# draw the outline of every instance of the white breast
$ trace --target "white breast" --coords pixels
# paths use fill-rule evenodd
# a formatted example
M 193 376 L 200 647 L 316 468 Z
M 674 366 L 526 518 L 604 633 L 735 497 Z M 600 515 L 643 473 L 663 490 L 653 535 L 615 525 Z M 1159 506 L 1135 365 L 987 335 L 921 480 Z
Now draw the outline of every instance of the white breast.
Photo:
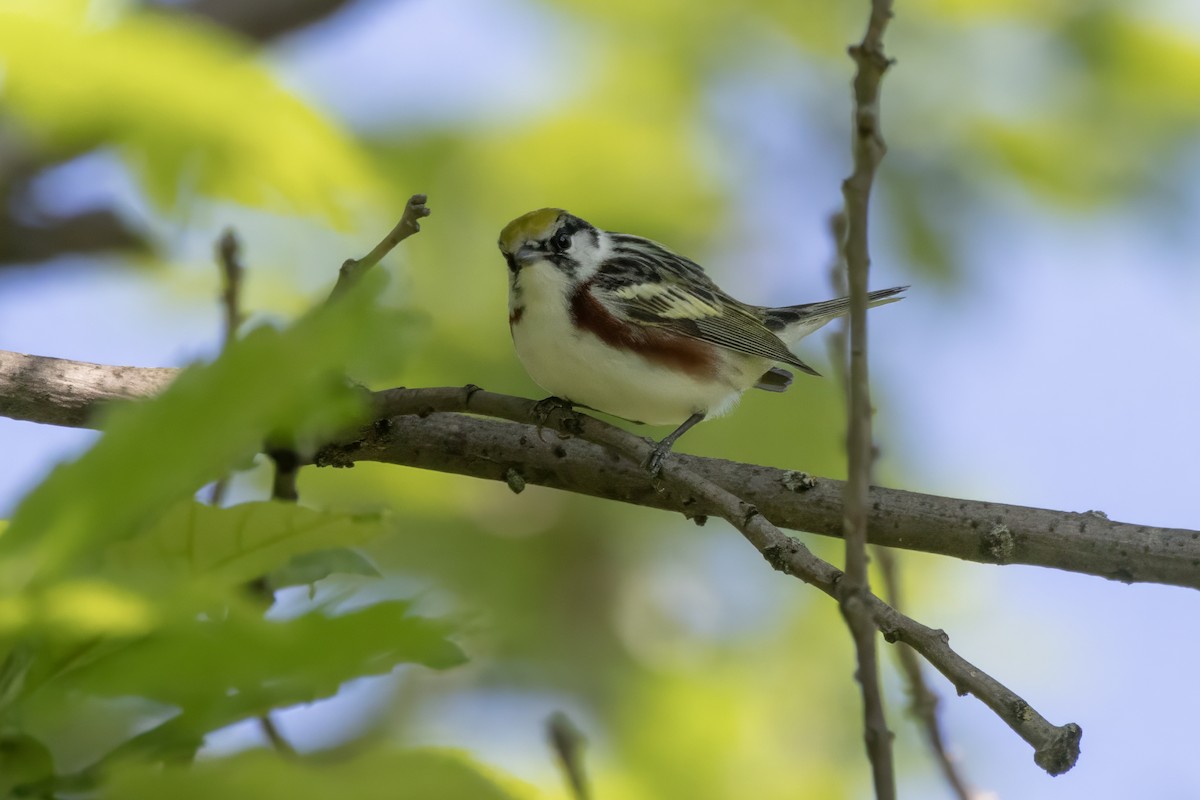
M 570 285 L 565 275 L 545 261 L 524 267 L 518 275 L 520 294 L 517 301 L 510 294 L 510 314 L 514 303 L 522 309 L 519 320 L 511 327 L 516 353 L 532 379 L 549 393 L 618 417 L 658 425 L 678 425 L 697 411 L 713 418 L 731 410 L 744 390 L 752 385 L 765 368 L 744 364 L 742 358 L 731 362 L 720 369 L 725 380 L 703 381 L 647 360 L 636 353 L 611 347 L 591 332 L 577 328 L 571 321 L 568 301 Z M 751 376 L 742 374 L 759 369 Z

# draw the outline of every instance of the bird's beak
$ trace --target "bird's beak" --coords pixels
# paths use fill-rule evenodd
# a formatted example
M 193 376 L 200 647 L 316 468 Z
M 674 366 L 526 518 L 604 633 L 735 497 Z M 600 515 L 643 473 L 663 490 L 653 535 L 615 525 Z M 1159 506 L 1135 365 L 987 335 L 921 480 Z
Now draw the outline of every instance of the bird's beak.
M 514 253 L 510 254 L 507 258 L 510 269 L 513 273 L 517 272 L 523 267 L 538 260 L 541 256 L 541 250 L 532 244 L 526 243 L 518 248 Z

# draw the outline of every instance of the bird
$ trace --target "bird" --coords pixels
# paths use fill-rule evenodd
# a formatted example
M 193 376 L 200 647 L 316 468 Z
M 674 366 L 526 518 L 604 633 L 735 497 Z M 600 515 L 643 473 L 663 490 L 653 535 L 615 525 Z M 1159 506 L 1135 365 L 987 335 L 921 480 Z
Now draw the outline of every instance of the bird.
M 645 465 L 653 476 L 658 475 L 676 440 L 697 423 L 727 414 L 749 388 L 785 392 L 794 376 L 779 363 L 811 375 L 819 374 L 788 347 L 849 310 L 849 298 L 779 307 L 749 305 L 733 298 L 711 280 L 699 264 L 648 238 L 603 230 L 560 208 L 543 208 L 521 215 L 503 227 L 497 244 L 508 266 L 510 331 L 518 358 L 533 381 L 552 395 L 543 401 L 590 409 L 635 422 L 677 427 L 654 446 Z M 868 293 L 869 307 L 897 301 L 908 287 L 902 286 Z

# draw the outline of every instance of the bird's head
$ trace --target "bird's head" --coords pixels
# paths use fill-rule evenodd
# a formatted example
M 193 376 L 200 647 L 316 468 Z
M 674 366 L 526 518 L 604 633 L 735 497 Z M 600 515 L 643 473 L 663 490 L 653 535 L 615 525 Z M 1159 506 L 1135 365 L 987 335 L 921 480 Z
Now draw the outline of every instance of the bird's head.
M 584 220 L 560 209 L 544 208 L 520 216 L 505 226 L 500 235 L 498 244 L 514 280 L 523 270 L 536 265 L 545 265 L 538 268 L 558 271 L 572 283 L 577 283 L 588 279 L 598 268 L 604 257 L 604 233 Z

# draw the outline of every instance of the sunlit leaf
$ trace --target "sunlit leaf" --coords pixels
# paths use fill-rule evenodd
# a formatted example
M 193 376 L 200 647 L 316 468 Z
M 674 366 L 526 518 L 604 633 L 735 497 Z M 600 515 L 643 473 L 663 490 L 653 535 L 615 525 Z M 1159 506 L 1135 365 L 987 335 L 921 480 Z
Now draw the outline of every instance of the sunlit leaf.
M 327 549 L 362 543 L 380 534 L 387 526 L 381 515 L 360 516 L 315 510 L 285 502 L 252 502 L 221 509 L 189 500 L 168 510 L 147 532 L 114 544 L 107 554 L 107 567 L 118 572 L 142 572 L 167 581 L 202 579 L 232 586 L 258 578 L 286 565 L 296 570 L 306 567 L 316 581 L 342 566 L 361 572 L 364 562 L 352 562 L 343 551 Z M 307 553 L 312 557 L 300 563 L 294 559 Z
M 17 636 L 26 631 L 36 630 L 42 638 L 82 639 L 101 636 L 123 637 L 140 635 L 152 629 L 158 621 L 159 615 L 153 604 L 147 597 L 111 582 L 92 579 L 60 581 L 34 591 L 18 595 L 0 596 L 0 641 Z
M 130 764 L 116 768 L 101 796 L 129 800 L 158 800 L 167 796 L 173 800 L 210 800 L 215 797 L 244 798 L 286 797 L 295 800 L 326 800 L 332 797 L 352 797 L 358 800 L 532 800 L 538 796 L 532 789 L 472 762 L 467 756 L 452 751 L 430 750 L 373 751 L 349 760 L 304 759 L 292 761 L 264 751 L 246 753 L 230 758 L 202 763 L 193 768 L 151 769 Z
M 322 437 L 342 428 L 362 413 L 362 395 L 345 380 L 346 372 L 363 379 L 403 361 L 405 319 L 375 308 L 370 287 L 365 285 L 339 303 L 323 306 L 284 331 L 261 327 L 236 343 L 213 363 L 189 368 L 155 400 L 118 407 L 104 424 L 105 436 L 79 460 L 63 465 L 29 495 L 14 514 L 9 528 L 0 541 L 2 585 L 10 591 L 65 568 L 81 566 L 87 556 L 112 540 L 124 538 L 145 527 L 172 506 L 258 450 L 272 436 Z
M 1127 121 L 1150 130 L 1165 124 L 1172 125 L 1200 119 L 1200 41 L 1182 31 L 1151 23 L 1129 14 L 1116 13 L 1101 8 L 1064 30 L 1067 39 L 1074 43 L 1083 56 L 1087 73 L 1101 102 L 1118 104 L 1123 112 L 1137 115 Z
M 152 197 L 167 207 L 191 190 L 252 205 L 322 214 L 343 223 L 351 206 L 358 206 L 379 192 L 354 143 L 332 124 L 282 88 L 255 59 L 254 52 L 214 27 L 182 24 L 165 16 L 134 12 L 101 25 L 81 19 L 76 9 L 56 3 L 0 7 L 0 97 L 7 113 L 43 146 L 68 154 L 108 145 L 118 147 L 142 176 Z
M 465 659 L 460 649 L 446 638 L 450 631 L 446 624 L 409 614 L 409 604 L 393 600 L 333 616 L 315 611 L 286 621 L 267 620 L 248 612 L 233 612 L 223 618 L 179 620 L 153 634 L 83 666 L 64 677 L 61 690 L 83 691 L 107 696 L 138 695 L 179 707 L 197 732 L 202 732 L 272 709 L 332 696 L 343 682 L 363 676 L 385 674 L 401 664 L 419 664 L 436 668 L 454 667 Z
M 960 19 L 967 22 L 995 22 L 999 20 L 1027 18 L 1044 23 L 1051 22 L 1061 17 L 1070 10 L 1071 4 L 1057 0 L 918 0 L 912 5 L 919 14 L 937 18 Z

